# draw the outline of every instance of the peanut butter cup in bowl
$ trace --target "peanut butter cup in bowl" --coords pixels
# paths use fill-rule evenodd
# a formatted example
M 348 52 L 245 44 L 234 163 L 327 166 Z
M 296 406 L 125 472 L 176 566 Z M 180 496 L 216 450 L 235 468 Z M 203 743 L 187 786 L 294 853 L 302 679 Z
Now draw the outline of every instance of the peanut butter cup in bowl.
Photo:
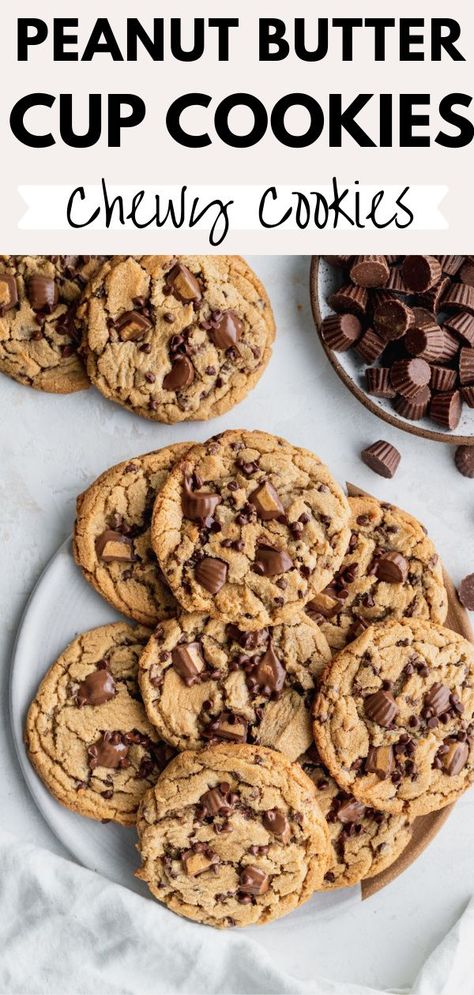
M 342 381 L 366 408 L 393 426 L 420 437 L 453 444 L 474 444 L 474 256 L 337 255 L 312 258 L 310 280 L 311 305 L 318 337 L 331 364 Z

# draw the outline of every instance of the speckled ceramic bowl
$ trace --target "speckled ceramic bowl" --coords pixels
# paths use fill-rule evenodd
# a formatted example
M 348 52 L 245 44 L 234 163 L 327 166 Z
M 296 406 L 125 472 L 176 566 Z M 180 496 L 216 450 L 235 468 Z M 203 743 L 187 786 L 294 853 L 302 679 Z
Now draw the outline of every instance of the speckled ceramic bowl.
M 322 257 L 312 256 L 310 282 L 311 301 L 314 320 L 320 341 L 331 364 L 342 381 L 364 406 L 389 424 L 419 437 L 451 444 L 474 444 L 474 410 L 463 404 L 461 419 L 456 431 L 450 431 L 439 426 L 434 427 L 434 422 L 427 416 L 417 421 L 412 421 L 395 412 L 389 399 L 375 397 L 368 394 L 365 388 L 365 370 L 367 366 L 354 350 L 336 354 L 325 343 L 320 333 L 321 322 L 332 311 L 327 302 L 328 298 L 343 282 L 343 275 L 341 271 L 325 262 Z

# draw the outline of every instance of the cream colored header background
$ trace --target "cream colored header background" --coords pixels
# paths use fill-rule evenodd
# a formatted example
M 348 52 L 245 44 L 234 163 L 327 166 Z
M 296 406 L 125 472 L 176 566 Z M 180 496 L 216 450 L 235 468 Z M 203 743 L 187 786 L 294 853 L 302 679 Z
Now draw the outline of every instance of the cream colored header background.
M 98 185 L 103 177 L 111 188 L 151 186 L 158 194 L 164 186 L 206 186 L 213 197 L 213 185 L 239 187 L 239 199 L 246 206 L 246 187 L 327 187 L 335 175 L 341 187 L 355 183 L 400 189 L 412 185 L 448 188 L 440 207 L 443 218 L 419 230 L 377 232 L 371 229 L 330 231 L 260 230 L 232 230 L 217 251 L 280 253 L 369 250 L 452 252 L 473 251 L 473 146 L 455 150 L 442 148 L 402 149 L 391 149 L 360 149 L 348 135 L 341 149 L 329 149 L 326 127 L 319 141 L 309 149 L 287 149 L 269 133 L 252 149 L 227 148 L 214 134 L 211 111 L 224 96 L 241 91 L 257 94 L 269 111 L 280 97 L 295 91 L 311 94 L 326 109 L 328 92 L 341 93 L 347 104 L 359 93 L 431 93 L 430 133 L 433 138 L 442 124 L 437 107 L 442 97 L 453 92 L 474 93 L 474 7 L 465 0 L 403 0 L 382 6 L 378 0 L 320 2 L 267 0 L 252 5 L 248 0 L 160 3 L 147 0 L 107 0 L 75 2 L 22 0 L 5 5 L 2 12 L 0 105 L 2 122 L 0 203 L 2 222 L 2 252 L 114 252 L 210 250 L 206 228 L 195 230 L 72 230 L 57 219 L 57 185 Z M 196 63 L 179 63 L 168 56 L 163 63 L 153 63 L 143 49 L 138 63 L 114 62 L 106 55 L 98 55 L 92 62 L 52 62 L 52 39 L 32 49 L 29 63 L 16 62 L 16 21 L 19 16 L 41 17 L 51 23 L 53 17 L 77 17 L 80 53 L 98 16 L 108 17 L 120 45 L 125 40 L 124 23 L 127 16 L 138 17 L 151 28 L 152 17 L 239 17 L 240 28 L 231 30 L 231 61 L 218 63 L 215 29 L 209 32 L 206 56 Z M 374 62 L 372 30 L 356 30 L 353 62 L 342 62 L 340 31 L 330 32 L 330 53 L 321 63 L 303 63 L 292 54 L 283 62 L 258 63 L 258 16 L 286 19 L 290 42 L 294 17 L 308 17 L 308 41 L 315 40 L 317 17 L 425 17 L 425 51 L 429 57 L 429 18 L 452 17 L 460 21 L 462 32 L 458 45 L 467 61 L 455 63 L 445 55 L 440 63 L 398 61 L 398 31 L 387 30 L 387 62 Z M 69 149 L 61 142 L 49 149 L 31 150 L 14 139 L 9 126 L 10 109 L 21 96 L 33 92 L 72 93 L 76 129 L 86 129 L 88 93 L 137 93 L 147 104 L 147 117 L 139 127 L 125 132 L 121 149 L 108 149 L 106 135 L 92 149 Z M 210 109 L 196 111 L 195 131 L 209 130 L 214 142 L 205 149 L 190 150 L 177 145 L 166 132 L 165 117 L 169 104 L 178 96 L 195 90 L 212 95 Z M 17 187 L 44 187 L 37 196 L 44 218 L 62 230 L 34 230 L 34 208 L 28 212 Z M 37 130 L 58 132 L 57 106 L 29 114 Z M 360 115 L 360 123 L 377 138 L 377 100 Z M 308 118 L 289 117 L 293 128 L 303 130 Z M 433 196 L 433 218 L 438 219 L 439 196 Z M 474 102 L 465 114 L 474 121 Z M 394 132 L 397 136 L 397 116 L 394 112 Z M 241 118 L 242 129 L 250 118 Z

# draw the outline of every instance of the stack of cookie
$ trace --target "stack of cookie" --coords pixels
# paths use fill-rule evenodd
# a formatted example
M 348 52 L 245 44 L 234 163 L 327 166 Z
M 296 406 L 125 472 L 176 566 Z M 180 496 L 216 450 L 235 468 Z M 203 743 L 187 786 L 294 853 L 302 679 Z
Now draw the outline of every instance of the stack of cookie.
M 259 379 L 269 361 L 276 330 L 266 290 L 243 259 L 236 256 L 95 256 L 0 256 L 0 370 L 20 382 L 44 391 L 65 394 L 95 385 L 106 398 L 146 418 L 168 423 L 207 419 L 224 413 L 245 397 Z
M 449 804 L 474 780 L 474 649 L 466 640 L 442 626 L 448 606 L 440 562 L 423 528 L 406 513 L 368 497 L 346 498 L 326 467 L 313 454 L 263 432 L 228 431 L 202 444 L 181 444 L 128 461 L 106 472 L 79 498 L 73 553 L 86 578 L 113 606 L 140 624 L 136 627 L 120 622 L 86 633 L 74 641 L 47 674 L 29 711 L 26 740 L 33 763 L 51 792 L 68 807 L 93 818 L 137 825 L 142 866 L 138 873 L 158 899 L 182 915 L 216 927 L 265 923 L 294 909 L 314 892 L 353 884 L 388 867 L 409 843 L 413 818 Z

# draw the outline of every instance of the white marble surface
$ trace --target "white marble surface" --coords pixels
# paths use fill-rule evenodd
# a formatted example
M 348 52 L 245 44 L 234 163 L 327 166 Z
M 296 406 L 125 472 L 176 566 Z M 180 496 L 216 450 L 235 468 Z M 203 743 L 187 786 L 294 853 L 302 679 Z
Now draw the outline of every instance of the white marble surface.
M 278 332 L 272 363 L 255 391 L 228 415 L 210 424 L 171 427 L 145 422 L 104 401 L 94 390 L 65 398 L 42 395 L 0 377 L 0 523 L 2 627 L 1 631 L 0 824 L 23 838 L 34 841 L 58 853 L 63 852 L 32 803 L 13 754 L 9 732 L 7 683 L 12 643 L 25 602 L 44 565 L 72 528 L 75 496 L 108 465 L 175 440 L 200 439 L 228 427 L 262 428 L 282 435 L 319 453 L 340 480 L 351 480 L 380 497 L 404 506 L 425 522 L 455 582 L 474 569 L 474 482 L 462 478 L 454 469 L 452 448 L 410 437 L 380 422 L 349 395 L 330 367 L 317 341 L 309 309 L 308 290 L 309 258 L 256 257 L 251 261 L 267 286 L 275 308 Z M 459 803 L 439 836 L 412 868 L 387 889 L 357 909 L 317 927 L 310 948 L 298 941 L 298 931 L 288 926 L 291 939 L 284 966 L 298 977 L 311 978 L 317 975 L 391 989 L 410 984 L 424 959 L 459 915 L 474 890 L 472 839 L 474 824 L 474 795 L 473 791 Z M 371 473 L 359 460 L 359 449 L 381 437 L 395 443 L 403 455 L 396 479 L 387 482 Z M 274 958 L 281 958 L 281 947 L 275 942 Z

